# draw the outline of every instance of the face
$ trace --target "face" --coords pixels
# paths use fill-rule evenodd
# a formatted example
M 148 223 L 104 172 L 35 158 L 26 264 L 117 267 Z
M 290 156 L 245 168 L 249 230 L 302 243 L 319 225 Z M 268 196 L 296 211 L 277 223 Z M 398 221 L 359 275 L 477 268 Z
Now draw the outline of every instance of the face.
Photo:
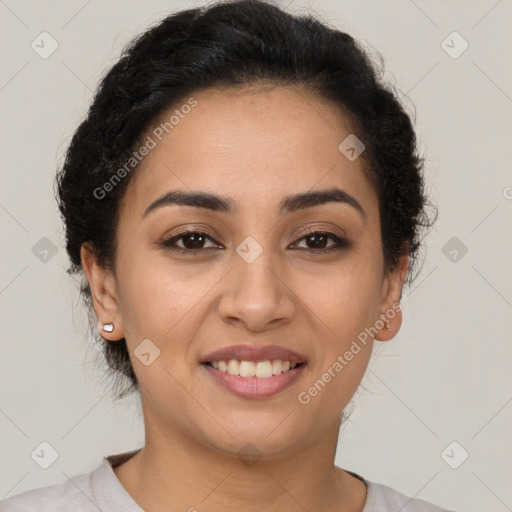
M 234 454 L 250 442 L 269 459 L 316 443 L 339 422 L 341 413 L 359 385 L 370 358 L 372 338 L 363 332 L 372 326 L 382 341 L 395 335 L 401 323 L 400 311 L 393 307 L 399 300 L 406 258 L 395 273 L 384 274 L 378 199 L 364 173 L 362 158 L 350 160 L 337 148 L 351 132 L 348 122 L 334 105 L 301 89 L 254 87 L 239 90 L 208 90 L 192 95 L 197 103 L 161 139 L 150 133 L 156 145 L 144 159 L 126 191 L 119 221 L 115 275 L 97 266 L 84 249 L 81 256 L 91 286 L 95 309 L 101 323 L 115 321 L 114 334 L 101 333 L 113 342 L 124 335 L 141 389 L 147 431 L 181 435 L 201 445 Z M 209 194 L 215 198 L 182 202 L 166 193 Z M 389 332 L 381 320 L 392 308 Z M 335 194 L 311 195 L 337 190 Z

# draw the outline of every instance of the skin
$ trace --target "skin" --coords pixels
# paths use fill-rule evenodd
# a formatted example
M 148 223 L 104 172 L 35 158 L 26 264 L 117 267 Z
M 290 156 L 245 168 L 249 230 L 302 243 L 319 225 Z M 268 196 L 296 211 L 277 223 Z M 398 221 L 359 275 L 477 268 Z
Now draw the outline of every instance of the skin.
M 101 335 L 112 343 L 125 336 L 134 370 L 140 383 L 146 435 L 146 445 L 137 455 L 113 471 L 138 505 L 153 512 L 174 510 L 227 511 L 291 510 L 361 512 L 366 498 L 365 484 L 334 465 L 341 414 L 361 382 L 371 355 L 371 341 L 305 406 L 296 397 L 319 379 L 365 328 L 372 325 L 398 301 L 407 270 L 407 254 L 393 272 L 384 274 L 377 194 L 364 174 L 362 157 L 350 162 L 337 147 L 352 132 L 345 117 L 333 104 L 301 88 L 253 86 L 242 89 L 209 89 L 193 95 L 199 103 L 146 157 L 127 188 L 120 215 L 115 273 L 99 266 L 86 243 L 82 248 L 82 261 L 91 289 L 99 324 L 114 322 L 114 332 Z M 245 399 L 221 388 L 198 362 L 215 349 L 243 343 L 258 345 L 278 344 L 301 353 L 308 360 L 304 372 L 292 386 L 268 399 Z M 166 191 L 207 191 L 235 200 L 237 210 L 232 214 L 170 204 L 142 217 L 146 208 Z M 365 211 L 365 217 L 347 203 L 328 203 L 284 215 L 277 210 L 281 199 L 290 194 L 333 187 L 341 188 L 356 198 Z M 160 244 L 176 233 L 176 228 L 191 227 L 207 233 L 198 256 L 176 253 Z M 316 245 L 299 232 L 303 228 L 328 231 L 352 241 L 354 246 L 323 254 L 316 249 L 335 245 L 333 238 Z M 160 349 L 160 356 L 146 367 L 133 353 L 142 340 L 149 339 Z M 248 264 L 235 250 L 250 235 L 264 250 L 256 260 Z M 375 337 L 383 342 L 396 336 L 403 318 L 399 312 Z M 244 464 L 237 455 L 250 441 L 262 456 L 254 465 Z M 190 238 L 179 239 L 179 247 L 191 247 Z

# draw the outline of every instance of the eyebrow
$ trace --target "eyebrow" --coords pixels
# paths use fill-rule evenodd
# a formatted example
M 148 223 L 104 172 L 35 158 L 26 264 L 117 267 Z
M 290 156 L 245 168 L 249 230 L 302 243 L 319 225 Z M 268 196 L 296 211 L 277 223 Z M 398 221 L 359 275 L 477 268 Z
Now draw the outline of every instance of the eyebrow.
M 190 192 L 180 191 L 168 191 L 149 205 L 143 214 L 144 218 L 151 212 L 159 208 L 169 205 L 181 205 L 194 207 L 222 213 L 234 213 L 236 206 L 235 202 L 230 198 L 204 192 L 194 191 Z M 333 202 L 337 203 L 348 204 L 358 211 L 365 220 L 366 214 L 360 203 L 350 194 L 336 187 L 324 190 L 307 192 L 288 196 L 282 199 L 279 205 L 280 214 L 289 213 Z

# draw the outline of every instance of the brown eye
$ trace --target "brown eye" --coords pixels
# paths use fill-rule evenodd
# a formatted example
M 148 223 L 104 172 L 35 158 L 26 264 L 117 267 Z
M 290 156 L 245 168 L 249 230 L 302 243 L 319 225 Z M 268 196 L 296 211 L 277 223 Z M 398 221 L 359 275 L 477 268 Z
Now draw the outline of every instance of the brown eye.
M 207 239 L 213 241 L 213 239 L 205 233 L 200 231 L 186 231 L 182 233 L 165 240 L 161 244 L 168 249 L 194 253 L 203 251 L 212 247 L 203 247 Z M 182 241 L 183 246 L 179 246 L 176 242 Z
M 320 231 L 309 232 L 309 233 L 298 241 L 299 243 L 303 241 L 307 244 L 306 250 L 314 252 L 327 252 L 334 250 L 345 248 L 349 248 L 351 244 L 348 240 L 339 237 L 333 233 Z M 336 243 L 329 245 L 327 245 L 329 239 L 334 241 Z
M 215 242 L 208 234 L 200 231 L 188 230 L 163 241 L 161 245 L 168 249 L 184 253 L 195 254 L 200 253 L 213 248 L 221 248 L 217 245 L 205 246 L 208 241 Z M 339 237 L 333 233 L 321 231 L 309 231 L 307 235 L 298 240 L 297 244 L 304 241 L 306 247 L 300 249 L 315 253 L 324 253 L 345 248 L 350 248 L 353 244 L 344 238 Z M 328 244 L 329 239 L 335 242 L 332 244 Z M 178 242 L 182 243 L 181 247 Z

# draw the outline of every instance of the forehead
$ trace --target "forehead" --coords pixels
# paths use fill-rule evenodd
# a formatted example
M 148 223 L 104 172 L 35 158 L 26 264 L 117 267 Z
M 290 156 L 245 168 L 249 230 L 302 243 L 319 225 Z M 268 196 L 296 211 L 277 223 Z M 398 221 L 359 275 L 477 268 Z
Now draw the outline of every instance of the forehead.
M 365 210 L 375 209 L 376 195 L 364 172 L 362 158 L 351 161 L 340 151 L 339 146 L 352 132 L 347 116 L 335 105 L 300 87 L 281 87 L 258 85 L 241 88 L 207 89 L 186 97 L 152 124 L 146 135 L 152 139 L 154 146 L 144 158 L 132 179 L 125 198 L 130 204 L 130 210 L 142 214 L 149 204 L 167 190 L 202 190 L 234 198 L 237 213 L 251 204 L 261 208 L 276 204 L 286 195 L 335 186 L 358 198 L 359 202 L 367 204 Z M 191 97 L 196 102 L 193 108 L 180 108 L 191 103 Z

